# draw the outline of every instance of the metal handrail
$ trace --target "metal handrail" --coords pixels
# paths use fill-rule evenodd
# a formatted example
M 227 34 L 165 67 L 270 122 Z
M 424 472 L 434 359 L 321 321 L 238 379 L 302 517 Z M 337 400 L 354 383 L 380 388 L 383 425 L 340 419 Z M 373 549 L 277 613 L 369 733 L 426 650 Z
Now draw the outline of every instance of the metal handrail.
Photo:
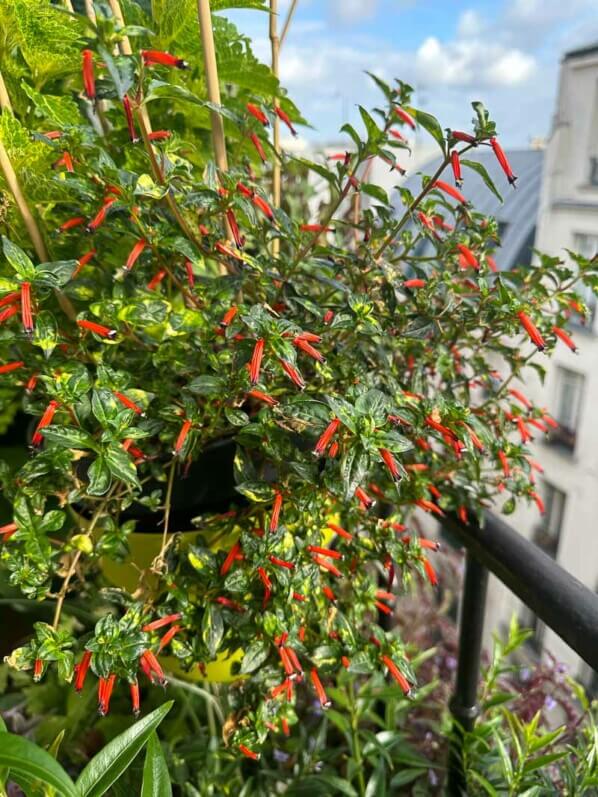
M 459 654 L 455 687 L 450 706 L 455 722 L 449 762 L 448 795 L 465 795 L 466 780 L 462 756 L 463 734 L 472 729 L 479 712 L 477 700 L 488 572 L 492 572 L 544 622 L 593 668 L 598 670 L 598 595 L 583 584 L 531 541 L 525 538 L 495 515 L 488 515 L 482 527 L 475 521 L 465 524 L 453 517 L 446 518 L 442 525 L 455 535 L 466 549 L 466 563 L 459 622 Z

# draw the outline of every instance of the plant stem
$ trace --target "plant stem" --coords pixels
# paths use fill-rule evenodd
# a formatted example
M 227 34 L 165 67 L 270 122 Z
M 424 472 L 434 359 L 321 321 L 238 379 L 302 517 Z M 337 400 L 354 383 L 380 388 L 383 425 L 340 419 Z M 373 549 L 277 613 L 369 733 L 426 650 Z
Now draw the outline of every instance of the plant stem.
M 194 684 L 182 680 L 173 676 L 169 673 L 167 673 L 168 681 L 174 685 L 182 689 L 202 697 L 207 703 L 211 703 L 214 709 L 220 723 L 224 725 L 224 715 L 221 707 L 217 699 L 208 691 Z
M 76 570 L 79 561 L 82 555 L 82 551 L 78 549 L 72 560 L 57 597 L 57 601 L 53 621 L 53 628 L 57 629 L 59 623 L 63 605 L 67 594 L 70 582 Z M 116 488 L 115 484 L 104 499 L 92 518 L 85 532 L 86 538 L 91 536 L 107 504 L 111 498 Z
M 167 490 L 165 498 L 164 511 L 164 526 L 160 551 L 157 558 L 157 563 L 163 563 L 163 557 L 168 544 L 168 539 L 173 488 L 176 469 L 176 458 L 173 458 L 170 467 L 168 479 Z
M 363 767 L 363 762 L 359 738 L 359 719 L 356 705 L 353 680 L 350 680 L 348 688 L 348 700 L 350 715 L 352 750 L 353 757 L 355 761 L 357 774 L 359 793 L 361 797 L 365 796 L 366 788 Z
M 273 122 L 273 140 L 274 156 L 272 170 L 272 188 L 273 204 L 275 208 L 280 208 L 281 199 L 280 123 L 279 117 L 275 114 Z M 278 15 L 278 0 L 270 0 L 270 17 L 269 32 L 271 45 L 272 71 L 275 77 L 278 79 L 279 73 L 279 60 L 280 42 L 277 29 Z M 272 245 L 272 252 L 275 257 L 279 254 L 280 244 L 279 238 L 274 238 Z M 273 100 L 274 110 L 279 106 L 278 96 L 274 96 Z
M 288 32 L 292 19 L 298 3 L 298 0 L 292 0 L 283 28 L 280 38 L 280 46 L 282 47 Z

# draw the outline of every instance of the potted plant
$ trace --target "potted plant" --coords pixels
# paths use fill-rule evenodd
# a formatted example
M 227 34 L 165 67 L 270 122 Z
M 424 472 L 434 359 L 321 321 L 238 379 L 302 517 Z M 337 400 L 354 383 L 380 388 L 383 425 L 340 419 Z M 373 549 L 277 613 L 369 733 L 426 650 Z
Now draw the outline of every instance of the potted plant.
M 199 26 L 194 3 L 158 9 L 150 19 L 141 4 L 126 3 L 129 20 L 115 0 L 80 15 L 37 3 L 42 45 L 59 51 L 59 63 L 32 58 L 32 44 L 16 36 L 13 53 L 25 67 L 21 84 L 9 73 L 2 101 L 0 158 L 10 205 L 4 223 L 1 295 L 0 379 L 22 393 L 24 410 L 34 418 L 30 459 L 18 470 L 5 465 L 0 474 L 12 511 L 0 530 L 2 567 L 27 598 L 54 601 L 53 623 L 37 623 L 31 640 L 9 659 L 39 680 L 51 666 L 80 690 L 90 670 L 98 679 L 98 710 L 107 713 L 113 689 L 129 684 L 134 712 L 140 711 L 139 670 L 153 683 L 166 683 L 159 655 L 166 651 L 191 677 L 208 677 L 210 664 L 226 662 L 214 678 L 235 678 L 226 743 L 253 759 L 266 735 L 294 724 L 296 693 L 311 689 L 324 709 L 330 705 L 327 686 L 342 667 L 356 673 L 387 671 L 401 693 L 409 694 L 417 679 L 401 636 L 376 621 L 390 614 L 396 594 L 419 576 L 438 583 L 431 559 L 438 544 L 414 533 L 412 512 L 482 516 L 496 499 L 508 513 L 519 497 L 540 503 L 526 446 L 532 430 L 554 422 L 512 386 L 528 364 L 542 371 L 536 354 L 571 341 L 563 327 L 570 312 L 584 312 L 574 291 L 577 278 L 594 285 L 596 264 L 576 257 L 575 268 L 547 257 L 525 272 L 497 273 L 492 254 L 499 242 L 495 222 L 475 212 L 460 189 L 462 180 L 482 179 L 496 192 L 483 166 L 466 156 L 474 146 L 492 146 L 510 184 L 515 181 L 487 111 L 477 102 L 471 132 L 445 131 L 434 117 L 413 107 L 409 85 L 378 80 L 382 105 L 371 113 L 360 107 L 363 130 L 344 125 L 349 148 L 324 164 L 283 154 L 278 129 L 303 122 L 272 72 L 255 61 L 247 41 L 199 0 Z M 416 125 L 436 140 L 443 160 L 436 174 L 424 177 L 417 196 L 400 189 L 402 210 L 397 216 L 385 191 L 362 176 L 369 160 L 382 157 L 395 170 Z M 321 176 L 331 193 L 322 219 L 292 215 L 280 186 L 281 171 L 294 162 Z M 98 621 L 93 628 L 82 627 L 68 611 L 82 601 Z M 416 257 L 413 249 L 423 236 L 435 247 L 433 256 Z M 218 96 L 214 33 L 227 94 Z M 33 213 L 20 184 L 35 198 Z M 273 14 L 273 52 L 279 46 Z M 38 176 L 48 193 L 36 195 Z

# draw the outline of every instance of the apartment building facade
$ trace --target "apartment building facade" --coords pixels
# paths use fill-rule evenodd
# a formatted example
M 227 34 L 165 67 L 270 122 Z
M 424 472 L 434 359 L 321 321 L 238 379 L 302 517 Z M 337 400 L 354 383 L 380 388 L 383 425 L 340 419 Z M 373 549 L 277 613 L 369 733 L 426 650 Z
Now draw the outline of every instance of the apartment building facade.
M 560 430 L 548 439 L 537 439 L 533 445 L 535 458 L 544 466 L 545 472 L 539 480 L 539 489 L 546 506 L 546 514 L 540 517 L 535 506 L 523 507 L 508 519 L 516 529 L 533 540 L 588 587 L 598 589 L 598 453 L 598 322 L 595 311 L 596 298 L 587 292 L 583 297 L 591 311 L 591 318 L 584 327 L 573 319 L 571 329 L 579 347 L 579 355 L 574 355 L 564 346 L 558 345 L 553 355 L 546 363 L 548 370 L 544 385 L 532 375 L 523 388 L 534 402 L 547 408 L 559 422 Z M 567 53 L 562 60 L 556 109 L 544 160 L 535 246 L 537 250 L 568 260 L 567 250 L 576 251 L 590 258 L 598 254 L 598 48 L 597 44 Z M 552 631 L 546 628 L 496 580 L 491 581 L 486 624 L 488 630 L 504 627 L 515 612 L 524 623 L 535 628 L 530 650 L 540 655 L 550 653 L 569 666 L 570 672 L 598 690 L 598 679 Z

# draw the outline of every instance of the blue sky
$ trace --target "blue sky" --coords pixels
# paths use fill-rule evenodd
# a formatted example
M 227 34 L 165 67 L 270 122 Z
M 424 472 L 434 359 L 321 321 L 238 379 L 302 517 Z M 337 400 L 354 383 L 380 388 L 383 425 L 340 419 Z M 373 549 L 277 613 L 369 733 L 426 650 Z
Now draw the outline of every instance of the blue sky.
M 358 125 L 357 104 L 375 105 L 379 95 L 364 71 L 369 70 L 388 80 L 399 77 L 416 87 L 415 105 L 437 114 L 443 127 L 468 128 L 472 114 L 470 102 L 480 98 L 490 110 L 506 147 L 527 146 L 533 138 L 547 136 L 555 99 L 560 55 L 566 50 L 598 41 L 598 0 L 299 0 L 297 10 L 281 55 L 281 78 L 291 95 L 315 129 L 301 131 L 304 136 L 319 142 L 337 139 L 336 131 L 345 120 Z M 256 52 L 262 60 L 269 61 L 266 15 L 259 12 L 237 11 L 229 13 L 242 31 L 253 37 Z M 282 25 L 290 0 L 279 0 Z

